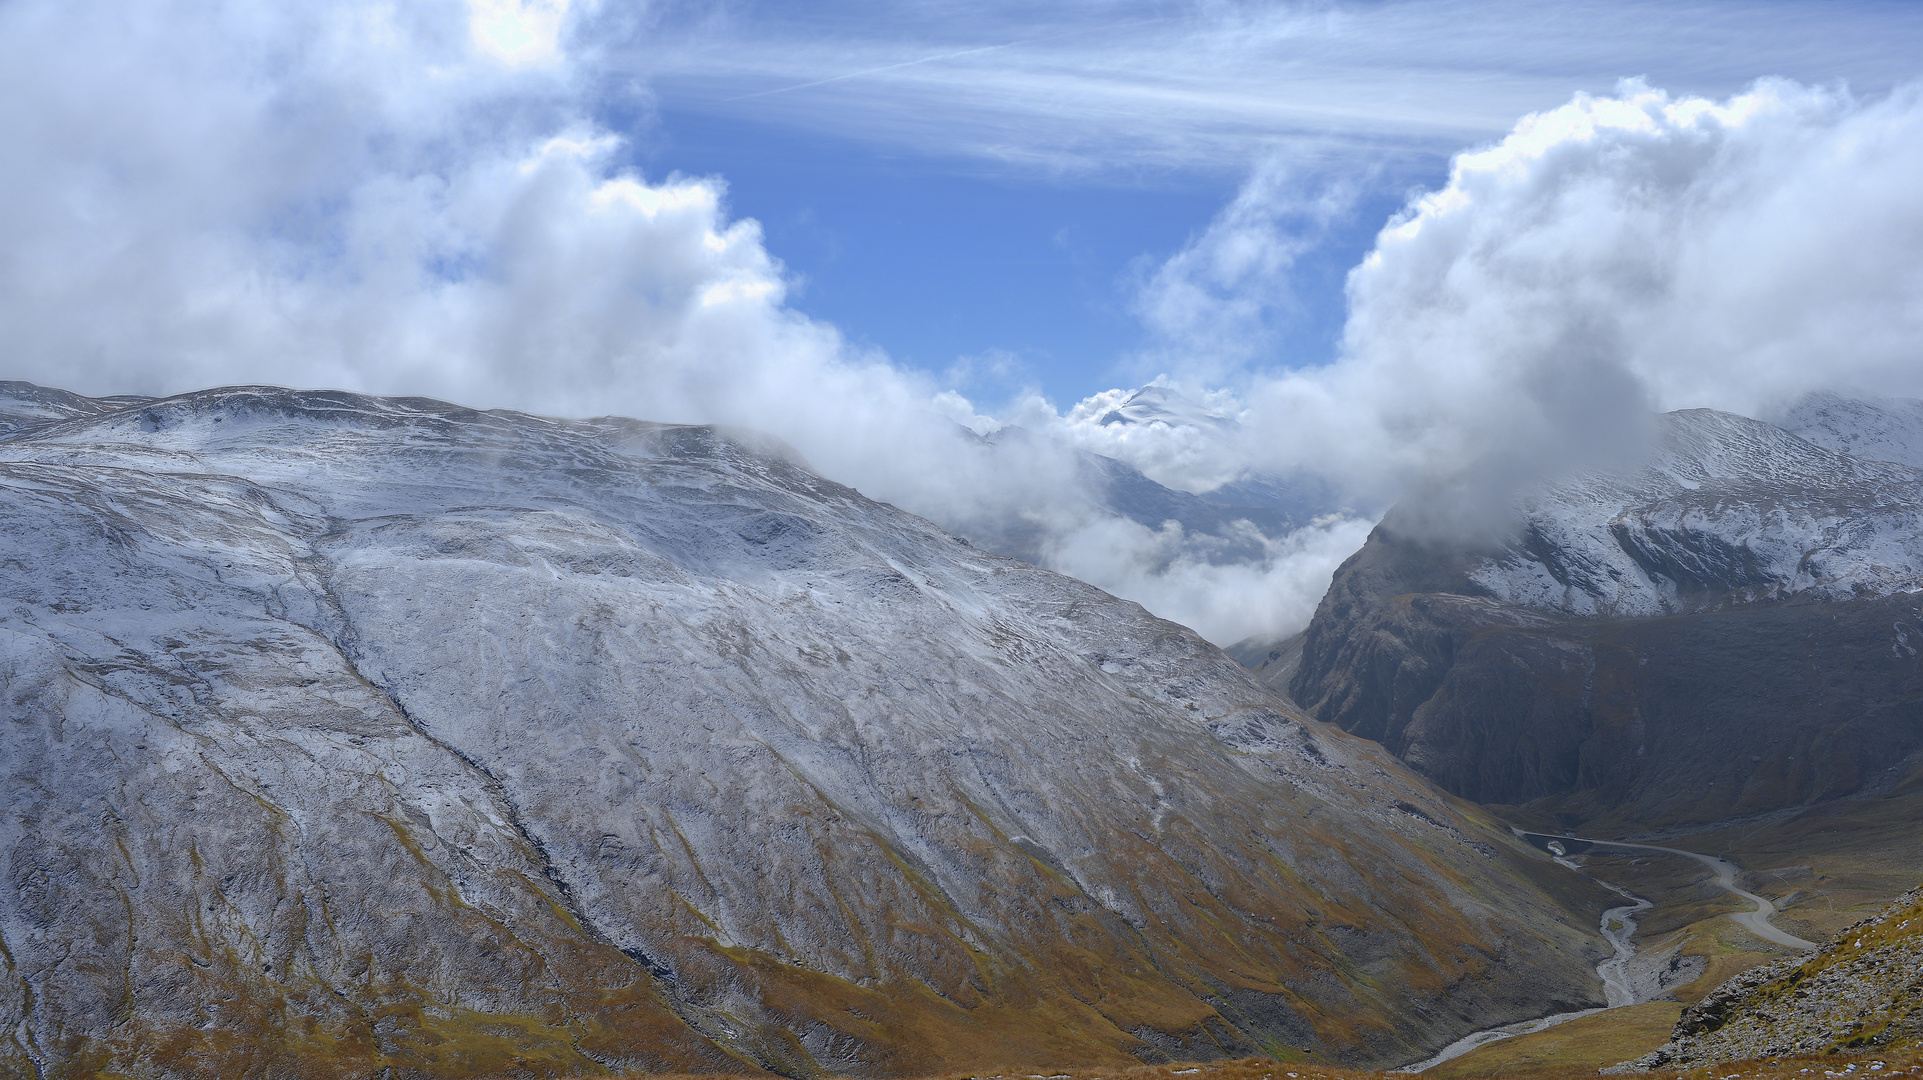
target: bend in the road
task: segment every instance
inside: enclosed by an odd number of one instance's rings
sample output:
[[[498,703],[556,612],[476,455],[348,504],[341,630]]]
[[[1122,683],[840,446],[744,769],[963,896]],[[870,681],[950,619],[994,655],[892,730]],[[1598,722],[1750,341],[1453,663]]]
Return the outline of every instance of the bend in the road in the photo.
[[[1515,830],[1524,837],[1538,837],[1544,840],[1573,841],[1596,846],[1654,851],[1683,856],[1698,861],[1711,869],[1720,888],[1756,905],[1753,911],[1733,913],[1729,916],[1746,930],[1762,939],[1791,948],[1809,950],[1819,948],[1818,944],[1790,934],[1775,927],[1768,921],[1776,912],[1773,903],[1764,897],[1742,889],[1735,884],[1738,867],[1721,858],[1681,849],[1652,845]]]

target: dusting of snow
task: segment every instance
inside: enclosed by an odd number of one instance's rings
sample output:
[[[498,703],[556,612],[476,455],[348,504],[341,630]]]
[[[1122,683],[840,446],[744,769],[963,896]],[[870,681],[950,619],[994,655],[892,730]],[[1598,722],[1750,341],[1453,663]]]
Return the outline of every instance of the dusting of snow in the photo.
[[[1923,467],[1923,401],[1912,399],[1894,399],[1868,395],[1846,397],[1832,392],[1816,392],[1799,399],[1775,421],[1776,425],[1818,446],[1861,459],[1897,463]]]
[[[930,524],[826,480],[746,434],[614,419],[568,422],[412,400],[242,387],[111,407],[48,398],[25,402],[0,442],[0,664],[6,713],[0,745],[16,813],[0,822],[0,851],[48,841],[78,854],[35,855],[63,899],[46,934],[17,897],[0,897],[0,931],[41,995],[90,1000],[95,974],[159,970],[198,949],[292,971],[321,1015],[371,979],[352,957],[402,958],[415,985],[460,989],[463,1007],[529,1011],[530,976],[497,970],[442,919],[294,918],[322,901],[348,913],[421,911],[438,888],[504,934],[566,920],[637,961],[686,1023],[736,1054],[760,1061],[752,1033],[784,1022],[723,950],[739,950],[858,984],[966,987],[976,962],[1016,971],[1053,936],[1058,911],[1103,908],[1158,965],[1219,947],[1191,914],[1203,888],[1228,897],[1282,896],[1300,880],[1355,912],[1453,904],[1492,948],[1547,900],[1503,914],[1451,883],[1498,866],[1473,825],[1370,745],[1295,717],[1245,670],[1189,632],[1083,583],[974,549]],[[102,808],[111,808],[140,903],[127,905],[96,861]],[[1218,906],[1234,942],[1294,933],[1267,915]],[[143,1023],[198,1025],[195,997],[141,1001]],[[187,941],[166,912],[203,910],[207,874],[226,898]],[[126,957],[73,953],[132,924]],[[372,861],[402,836],[413,858]],[[1328,975],[1330,1001],[1359,992]]]
[[[1653,616],[1804,595],[1828,600],[1884,596],[1923,588],[1923,471],[1907,464],[1863,459],[1826,448],[1767,423],[1709,410],[1689,410],[1664,416],[1662,448],[1653,460],[1636,470],[1591,473],[1558,483],[1520,500],[1521,524],[1505,550],[1470,569],[1469,580],[1499,601],[1587,616]]]

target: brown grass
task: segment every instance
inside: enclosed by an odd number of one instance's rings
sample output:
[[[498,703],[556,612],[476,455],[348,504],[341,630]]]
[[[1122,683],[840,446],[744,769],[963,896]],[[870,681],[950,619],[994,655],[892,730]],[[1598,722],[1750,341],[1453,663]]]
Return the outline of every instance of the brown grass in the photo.
[[[1010,1067],[994,1071],[943,1073],[915,1080],[1408,1080],[1407,1074],[1373,1072],[1316,1066],[1292,1065],[1261,1057],[1226,1061],[1117,1067]],[[1867,1080],[1884,1077],[1923,1077],[1923,1052],[1848,1057],[1790,1058],[1725,1064],[1685,1070],[1658,1070],[1634,1075],[1651,1080],[1842,1080]],[[1498,1080],[1595,1080],[1598,1066],[1577,1050],[1563,1061],[1518,1066],[1513,1058],[1502,1063],[1488,1058],[1483,1069],[1461,1067],[1445,1073],[1443,1065],[1420,1075],[1441,1080],[1489,1077]],[[651,1074],[651,1080],[766,1080],[765,1074],[753,1078],[706,1074]],[[1483,1056],[1481,1051],[1445,1065],[1454,1066]],[[1520,1044],[1533,1037],[1526,1036],[1504,1042]],[[1582,1020],[1564,1026],[1574,1029]]]
[[[918,1080],[1407,1080],[1407,1075],[1287,1064],[1270,1059],[1250,1058],[1228,1061],[1116,1067],[1010,1067],[994,1071],[942,1073]],[[1897,1054],[1777,1059],[1702,1067],[1684,1071],[1658,1070],[1636,1075],[1653,1080],[1837,1080],[1846,1075],[1852,1080],[1898,1076],[1923,1078],[1923,1051]],[[1599,1066],[1622,1059],[1603,1060],[1582,1047],[1600,1047],[1595,1031],[1583,1035],[1577,1021],[1538,1035],[1570,1031],[1567,1055],[1558,1062],[1545,1057],[1526,1065],[1515,1053],[1501,1060],[1483,1057],[1486,1050],[1510,1044],[1524,1044],[1536,1036],[1506,1040],[1420,1075],[1438,1080],[1471,1080],[1486,1077],[1502,1080],[1595,1080]],[[653,1080],[751,1080],[714,1075],[657,1075]],[[1633,1009],[1613,1011],[1632,1025],[1651,1026],[1650,1018],[1627,1019]],[[1470,1060],[1482,1060],[1484,1067],[1466,1067]]]
[[[1539,1032],[1490,1043],[1462,1057],[1438,1064],[1422,1075],[1440,1080],[1469,1080],[1486,1077],[1508,1080],[1529,1080],[1575,1074],[1593,1075],[1600,1068],[1634,1059],[1666,1043],[1683,1007],[1679,1002],[1655,1001],[1600,1013]]]

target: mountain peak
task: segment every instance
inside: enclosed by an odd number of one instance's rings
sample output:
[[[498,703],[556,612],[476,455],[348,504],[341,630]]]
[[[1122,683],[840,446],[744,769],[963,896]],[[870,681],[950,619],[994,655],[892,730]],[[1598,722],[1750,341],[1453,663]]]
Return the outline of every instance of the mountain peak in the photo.
[[[1221,430],[1235,428],[1236,422],[1209,409],[1172,388],[1159,385],[1149,385],[1136,390],[1120,405],[1104,414],[1099,421],[1101,426],[1162,423],[1170,427],[1192,427]]]
[[[1808,394],[1794,402],[1777,421],[1778,426],[1816,445],[1862,459],[1923,467],[1923,400],[1892,398],[1857,392],[1846,395],[1827,391]]]

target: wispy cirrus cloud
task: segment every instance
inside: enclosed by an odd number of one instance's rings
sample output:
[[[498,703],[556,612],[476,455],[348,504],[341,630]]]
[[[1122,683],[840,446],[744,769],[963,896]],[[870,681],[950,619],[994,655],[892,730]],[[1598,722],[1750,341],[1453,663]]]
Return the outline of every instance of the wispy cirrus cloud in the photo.
[[[1893,40],[1923,40],[1923,9],[1900,5],[1593,3],[1180,4],[1119,0],[1050,11],[1014,4],[796,5],[670,4],[635,49],[608,51],[608,70],[647,80],[663,108],[782,125],[922,153],[1074,173],[1157,170],[1239,172],[1282,148],[1311,159],[1405,152],[1446,156],[1469,142],[1500,136],[1519,115],[1564,101],[1573,90],[1607,91],[1622,77],[1640,75],[1680,92],[1728,94],[1764,74],[1822,83],[1847,77],[1859,92],[1881,90],[1915,72]]]

